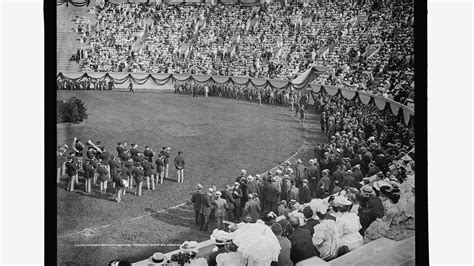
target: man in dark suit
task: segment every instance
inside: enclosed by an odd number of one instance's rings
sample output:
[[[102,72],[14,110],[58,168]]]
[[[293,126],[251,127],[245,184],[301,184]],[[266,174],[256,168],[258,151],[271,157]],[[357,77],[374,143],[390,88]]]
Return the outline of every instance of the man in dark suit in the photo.
[[[264,197],[266,210],[265,211],[277,213],[277,206],[281,192],[282,191],[277,188],[276,184],[276,177],[272,177],[269,183],[267,183],[264,187]]]
[[[143,154],[149,162],[153,162],[153,158],[154,154],[152,150],[151,150],[149,146],[145,146],[145,150],[144,150]]]
[[[100,153],[100,158],[104,164],[108,165],[111,155],[107,150],[103,149],[101,155]]]
[[[129,92],[134,92],[133,88],[133,84],[130,80],[130,82],[128,86]]]
[[[164,168],[164,177],[167,178],[168,178],[169,165],[170,151],[170,147],[162,147],[162,149],[161,153],[164,157],[163,156]]]
[[[73,192],[74,190],[74,186],[75,178],[77,173],[77,169],[74,163],[73,164],[73,159],[72,157],[68,157],[68,159],[65,166],[66,166],[66,174],[67,174],[69,178],[67,188],[66,190]]]
[[[343,188],[342,183],[344,178],[344,174],[342,170],[341,169],[341,165],[338,164],[336,167],[336,171],[334,171],[332,175],[333,177],[334,186],[340,186],[338,187]]]
[[[326,197],[329,196],[329,191],[331,191],[332,184],[331,180],[329,176],[329,171],[328,169],[324,169],[322,172],[322,176],[317,185],[316,191],[315,194],[316,198],[320,198],[321,199]]]
[[[319,255],[312,242],[312,237],[308,229],[300,228],[300,223],[299,218],[295,217],[291,217],[289,222],[294,232],[287,238],[290,240],[291,244],[290,258],[295,265],[300,261]]]
[[[89,159],[85,159],[83,166],[85,182],[85,193],[91,193],[91,180],[93,179],[95,172],[94,174],[94,170],[91,164]]]
[[[305,218],[305,225],[300,228],[308,229],[310,233],[311,236],[313,236],[314,232],[314,225],[315,227],[318,223],[319,225],[319,221],[312,218],[314,214],[312,209],[308,206],[306,206],[303,210],[303,214]]]
[[[242,191],[240,188],[240,184],[239,182],[235,182],[232,190],[232,194],[234,201],[234,219],[240,222],[240,221],[242,214],[242,208],[241,201],[242,195],[243,197]]]
[[[178,155],[174,160],[174,164],[177,170],[178,183],[183,183],[184,181],[184,171],[185,161],[183,157],[182,156],[182,152],[180,151],[178,151]]]
[[[132,171],[132,174],[137,185],[137,189],[136,190],[135,195],[142,196],[142,186],[144,173],[143,168],[142,166],[137,164],[137,167],[134,167]]]
[[[150,190],[150,177],[151,179],[152,190],[155,190],[155,185],[153,171],[154,167],[152,163],[150,161],[146,160],[145,159],[142,163],[142,164],[144,171],[144,175],[146,179],[147,185],[147,189]]]
[[[310,190],[308,186],[308,181],[307,179],[303,179],[303,184],[302,186],[299,190],[299,199],[301,204],[309,203],[311,200]]]
[[[110,177],[112,180],[115,179],[118,174],[118,170],[120,169],[120,164],[117,159],[116,159],[114,155],[111,155],[111,159],[109,161],[109,165]],[[115,189],[115,182],[113,182],[113,186]]]
[[[164,156],[161,154],[160,154],[155,162],[156,166],[157,174],[156,181],[157,185],[159,181],[161,185],[162,183],[163,185],[164,169],[165,165],[164,164],[164,160],[163,162]]]
[[[200,208],[201,208],[202,190],[203,186],[199,184],[196,186],[197,190],[195,193],[194,192],[191,198],[191,203],[192,201],[195,212],[195,224],[198,225],[199,225]]]
[[[306,166],[303,165],[301,159],[298,159],[297,162],[296,170],[295,172],[296,182],[295,184],[298,189],[301,188],[303,179],[306,179],[306,172],[307,170]]]
[[[123,142],[118,142],[116,150],[117,150],[118,157],[122,160],[126,160],[126,154],[125,156],[126,149],[125,149],[123,144],[121,143]]]
[[[358,189],[362,186],[361,184],[357,182],[352,174],[352,171],[350,170],[349,169],[346,173],[346,174],[344,177],[341,188],[343,189],[347,187],[352,187]]]
[[[210,188],[207,194],[202,194],[201,201],[201,209],[200,214],[201,218],[200,221],[200,231],[202,231],[207,232],[208,230],[209,216],[212,210],[213,205],[211,196],[213,192],[212,188]]]
[[[139,151],[138,150],[138,145],[136,144],[131,144],[130,155],[133,159],[133,157],[138,155]]]
[[[233,220],[233,214],[235,206],[235,201],[232,195],[232,187],[229,185],[225,185],[225,189],[221,191],[222,195],[221,197],[226,200],[226,202],[228,206],[227,215],[225,219],[228,220]]]

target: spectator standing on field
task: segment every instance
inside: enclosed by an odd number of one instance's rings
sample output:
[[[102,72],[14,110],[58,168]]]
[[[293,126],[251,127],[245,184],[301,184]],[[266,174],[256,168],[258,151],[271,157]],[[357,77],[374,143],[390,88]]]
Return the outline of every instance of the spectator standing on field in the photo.
[[[184,181],[184,171],[185,161],[183,157],[182,156],[182,152],[180,151],[178,151],[178,155],[179,156],[175,157],[174,164],[177,170],[178,182],[179,183],[183,183]]]

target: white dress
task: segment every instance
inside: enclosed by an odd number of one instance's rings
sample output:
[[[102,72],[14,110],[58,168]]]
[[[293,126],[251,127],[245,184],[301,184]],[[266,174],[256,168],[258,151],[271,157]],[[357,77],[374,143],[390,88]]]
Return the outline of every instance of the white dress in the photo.
[[[227,253],[222,253],[218,255],[217,254],[216,261],[218,266],[244,266],[247,264],[245,260],[240,252],[231,252]]]
[[[359,231],[362,227],[359,218],[357,214],[353,213],[346,212],[339,217],[337,217],[336,223],[338,227],[341,236],[340,241],[342,245],[346,245],[349,249],[351,251],[363,245],[363,238]]]

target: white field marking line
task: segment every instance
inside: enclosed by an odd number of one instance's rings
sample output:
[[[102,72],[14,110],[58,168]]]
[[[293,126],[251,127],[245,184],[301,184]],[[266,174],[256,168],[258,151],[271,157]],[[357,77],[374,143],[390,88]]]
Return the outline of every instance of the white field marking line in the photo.
[[[186,205],[186,203],[181,203],[181,204],[150,213],[150,214],[140,216],[132,218],[127,220],[123,220],[119,222],[109,224],[93,228],[86,228],[81,231],[63,235],[61,236],[56,237],[59,238],[63,238],[74,235],[79,234],[85,230],[95,230],[108,227],[113,224],[116,224],[125,222],[139,219],[153,215],[153,214],[162,213],[168,210],[169,209],[175,209],[180,207]],[[285,163],[293,158],[300,153],[304,146],[307,142],[307,127],[304,125],[302,125],[305,130],[305,138],[304,142],[300,147],[297,152],[294,153],[291,157],[286,160],[284,160]],[[280,166],[278,165],[269,170],[271,172],[272,172],[277,168]],[[267,172],[261,174],[261,175],[265,175],[268,171],[265,171]],[[293,117],[294,119],[298,121],[298,119]]]

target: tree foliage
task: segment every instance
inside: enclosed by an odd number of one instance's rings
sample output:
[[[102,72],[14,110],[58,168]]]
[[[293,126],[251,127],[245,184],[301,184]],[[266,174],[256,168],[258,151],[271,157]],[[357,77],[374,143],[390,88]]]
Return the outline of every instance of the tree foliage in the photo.
[[[88,118],[87,108],[85,106],[84,102],[80,99],[74,96],[66,100],[57,101],[57,123],[79,123],[83,121]]]

